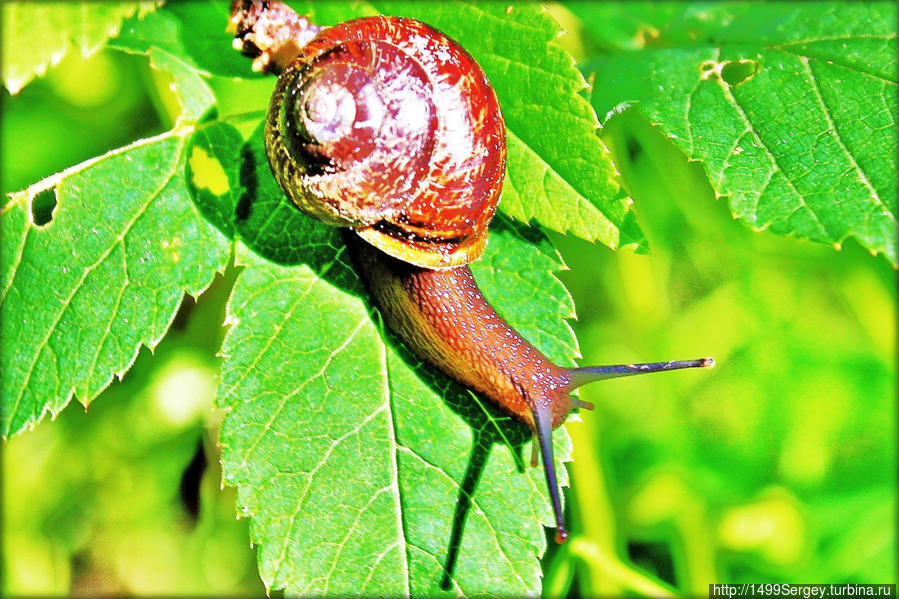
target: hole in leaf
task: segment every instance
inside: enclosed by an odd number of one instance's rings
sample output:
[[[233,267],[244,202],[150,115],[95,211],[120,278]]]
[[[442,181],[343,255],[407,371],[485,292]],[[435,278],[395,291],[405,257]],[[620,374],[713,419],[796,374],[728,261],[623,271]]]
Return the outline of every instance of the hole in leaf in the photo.
[[[53,215],[57,202],[56,194],[54,189],[49,189],[41,192],[32,198],[31,204],[32,218],[35,225],[40,226],[45,226],[53,220]]]
[[[758,62],[750,60],[743,60],[739,61],[732,61],[725,64],[721,70],[721,79],[731,87],[744,83],[753,77],[758,71]]]
[[[700,79],[704,81],[709,80],[714,80],[720,78],[720,71],[723,65],[724,64],[711,60],[706,60],[699,65],[700,75]]]

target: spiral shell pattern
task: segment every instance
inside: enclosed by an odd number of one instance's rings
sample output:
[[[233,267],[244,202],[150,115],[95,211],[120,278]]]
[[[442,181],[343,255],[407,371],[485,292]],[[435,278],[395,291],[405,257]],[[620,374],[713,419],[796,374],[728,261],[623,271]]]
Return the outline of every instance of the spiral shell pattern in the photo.
[[[311,216],[331,224],[353,228],[370,244],[399,259],[428,269],[463,265],[480,256],[486,244],[488,225],[498,203],[505,166],[504,124],[496,96],[480,66],[456,42],[429,26],[407,18],[373,17],[349,21],[320,32],[280,76],[270,105],[266,126],[267,155],[276,177],[296,205]]]

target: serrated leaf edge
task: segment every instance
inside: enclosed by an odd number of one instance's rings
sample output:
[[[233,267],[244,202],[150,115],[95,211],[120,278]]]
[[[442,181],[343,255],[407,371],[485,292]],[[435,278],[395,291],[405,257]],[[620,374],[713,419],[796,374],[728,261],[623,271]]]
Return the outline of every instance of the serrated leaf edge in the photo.
[[[195,129],[191,126],[180,126],[156,136],[139,140],[73,166],[41,180],[22,190],[8,194],[9,200],[0,211],[0,216],[24,202],[28,203],[26,210],[29,219],[25,237],[37,226],[34,222],[30,203],[38,193],[52,189],[56,192],[57,187],[69,177],[79,174],[94,165],[108,158],[118,156],[132,150],[173,138],[182,138],[175,164],[180,163],[186,137]],[[108,378],[91,398],[88,384],[82,397],[78,397],[76,386],[72,386],[65,392],[65,398],[55,410],[49,401],[44,404],[40,413],[24,422],[13,434],[22,430],[30,430],[49,413],[52,420],[66,407],[74,396],[83,405],[87,406],[91,400],[104,390],[117,378],[121,380],[126,372],[132,367],[142,347],[146,346],[152,352],[165,336],[177,314],[174,311],[158,337],[141,340],[121,369],[114,369],[108,374]],[[80,289],[80,285],[96,265],[104,260],[119,244],[113,244],[95,265],[86,270],[81,280],[76,285],[70,298]],[[12,408],[12,415],[7,419],[11,421],[17,413],[29,379],[29,374]],[[4,302],[6,295],[15,281],[16,268],[7,286],[0,294],[0,306]],[[40,345],[44,347],[64,310],[48,330],[48,335]],[[197,297],[214,282],[211,277],[208,282],[196,291]],[[170,176],[153,195],[158,195],[159,191],[171,182]],[[5,439],[11,435],[8,428],[0,436]],[[140,211],[130,222],[134,222],[144,211]],[[40,354],[38,350],[32,369]],[[182,293],[187,293],[187,289],[181,289]]]

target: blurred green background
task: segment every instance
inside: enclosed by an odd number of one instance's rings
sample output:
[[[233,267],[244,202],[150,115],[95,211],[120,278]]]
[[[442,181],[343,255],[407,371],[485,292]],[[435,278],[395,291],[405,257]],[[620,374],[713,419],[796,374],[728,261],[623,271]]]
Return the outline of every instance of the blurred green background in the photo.
[[[572,488],[566,493],[574,538],[546,554],[545,594],[619,595],[625,592],[706,594],[712,582],[896,582],[896,273],[882,257],[873,257],[850,240],[840,250],[751,231],[731,219],[725,199],[716,199],[698,164],[689,162],[633,109],[616,116],[603,131],[652,249],[650,256],[613,251],[568,237],[552,235],[571,270],[559,274],[574,296],[580,319],[574,323],[586,365],[715,356],[717,369],[617,380],[585,388],[581,395],[597,407],[568,426],[576,446]],[[220,417],[212,408],[225,302],[235,273],[227,272],[197,302],[187,297],[169,334],[153,354],[144,350],[131,370],[85,410],[77,404],[5,444],[3,455],[3,594],[151,594],[258,595],[262,593],[245,521],[236,518],[234,489],[221,489],[216,442]],[[14,97],[2,91],[2,185],[4,194],[104,151],[169,128],[177,111],[165,77],[152,71],[144,58],[106,51],[86,60],[73,54]],[[578,58],[585,58],[575,34],[562,40]]]

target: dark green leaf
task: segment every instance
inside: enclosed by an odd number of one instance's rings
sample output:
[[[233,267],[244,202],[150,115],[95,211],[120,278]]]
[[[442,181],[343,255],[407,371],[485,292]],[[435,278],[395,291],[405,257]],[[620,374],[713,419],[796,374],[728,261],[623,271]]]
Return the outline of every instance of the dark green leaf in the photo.
[[[897,130],[896,11],[892,3],[814,4],[722,4],[709,11],[686,4],[663,27],[655,14],[652,22],[634,23],[635,34],[652,30],[640,52],[617,52],[592,64],[590,70],[595,73],[594,104],[601,115],[622,103],[639,102],[640,110],[667,132],[690,158],[701,160],[717,194],[728,197],[732,212],[752,228],[838,245],[851,235],[873,253],[882,253],[896,265]],[[600,40],[604,31],[598,21],[588,20],[587,25]],[[588,17],[591,9],[574,7]],[[629,4],[617,8],[627,13]]]
[[[124,50],[145,53],[151,48],[161,49],[176,56],[203,73],[247,78],[261,76],[251,70],[251,63],[231,46],[231,38],[225,30],[230,18],[229,2],[222,2],[211,0],[176,0],[168,3],[156,14],[143,19],[133,18],[124,23],[121,34],[110,45]]]
[[[171,87],[181,105],[180,119],[189,123],[195,123],[215,101],[213,94],[209,87],[194,69],[176,57],[163,50],[152,48],[149,52],[151,64],[154,68],[168,73],[174,78]]]

